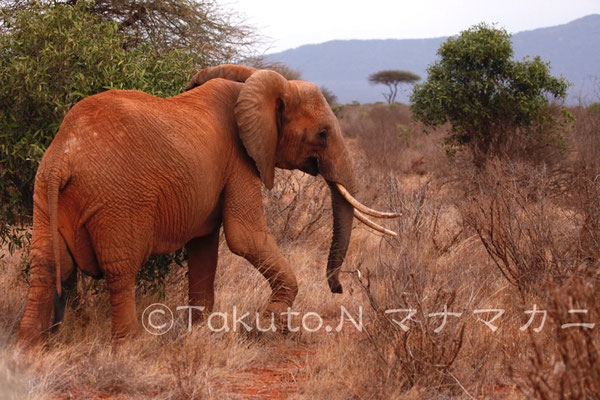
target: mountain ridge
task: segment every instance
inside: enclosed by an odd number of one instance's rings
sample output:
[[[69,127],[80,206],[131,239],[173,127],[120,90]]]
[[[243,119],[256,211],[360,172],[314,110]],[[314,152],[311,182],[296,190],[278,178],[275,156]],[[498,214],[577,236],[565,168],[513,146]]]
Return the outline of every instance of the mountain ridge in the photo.
[[[369,84],[367,78],[371,73],[386,69],[398,69],[411,71],[426,79],[426,67],[437,59],[437,49],[448,37],[416,39],[367,39],[333,40],[318,44],[309,44],[268,55],[267,60],[281,62],[302,73],[302,78],[328,88],[337,96],[340,103],[348,103],[355,100],[364,103],[384,100],[382,93],[388,89],[381,85],[374,86]],[[564,24],[539,28],[516,33],[512,35],[514,57],[519,60],[526,56],[539,56],[550,64],[552,74],[565,77],[572,85],[569,90],[567,103],[576,104],[580,101],[587,103],[599,100],[600,90],[600,14],[591,14]],[[406,85],[398,95],[398,101],[407,103],[411,88]]]

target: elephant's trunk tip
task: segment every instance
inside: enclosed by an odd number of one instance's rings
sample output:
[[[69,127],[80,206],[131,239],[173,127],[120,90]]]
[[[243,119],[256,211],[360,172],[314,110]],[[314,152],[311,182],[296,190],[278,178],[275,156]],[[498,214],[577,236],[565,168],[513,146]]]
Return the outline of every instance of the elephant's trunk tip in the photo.
[[[337,294],[342,294],[343,292],[342,285],[337,276],[330,276],[328,279],[328,284],[332,293]]]

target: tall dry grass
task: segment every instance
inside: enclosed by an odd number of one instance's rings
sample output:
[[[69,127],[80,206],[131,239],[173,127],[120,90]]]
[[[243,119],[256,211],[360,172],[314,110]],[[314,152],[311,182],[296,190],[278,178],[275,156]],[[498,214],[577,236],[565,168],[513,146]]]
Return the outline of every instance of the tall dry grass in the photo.
[[[600,369],[598,324],[593,329],[560,327],[572,322],[600,322],[599,272],[600,197],[600,118],[581,108],[573,110],[578,120],[568,136],[569,150],[547,163],[543,157],[528,163],[526,158],[491,160],[485,169],[476,169],[464,153],[448,159],[441,145],[446,130],[425,133],[420,125],[413,123],[406,106],[346,106],[338,113],[359,176],[360,200],[373,206],[403,212],[402,219],[381,222],[400,236],[386,239],[357,223],[341,276],[345,294],[332,296],[326,284],[325,267],[330,238],[331,211],[328,190],[322,180],[296,172],[278,171],[275,189],[264,195],[269,226],[298,277],[299,293],[293,308],[301,314],[293,319],[298,326],[304,313],[317,312],[326,325],[337,326],[342,305],[356,319],[362,309],[363,331],[346,322],[341,331],[293,332],[286,335],[239,331],[211,332],[205,323],[188,333],[186,313],[176,313],[175,327],[162,337],[143,334],[120,347],[110,344],[108,296],[100,284],[96,294],[80,285],[80,303],[70,305],[63,326],[51,336],[48,346],[32,353],[20,352],[15,346],[17,324],[22,313],[27,285],[21,276],[18,256],[0,261],[0,398],[153,398],[157,399],[286,398],[373,399],[520,398],[598,398]],[[260,311],[268,299],[269,287],[259,273],[242,259],[230,253],[222,239],[217,277],[215,311],[230,313],[233,308],[250,312]],[[166,278],[166,297],[138,296],[138,313],[153,302],[163,302],[173,308],[186,303],[186,269],[175,267]],[[548,311],[545,326],[537,333],[540,316],[524,330],[534,308]],[[491,323],[495,314],[495,308],[505,311]],[[575,309],[588,309],[587,314],[568,312]],[[413,317],[400,325],[410,311]]]

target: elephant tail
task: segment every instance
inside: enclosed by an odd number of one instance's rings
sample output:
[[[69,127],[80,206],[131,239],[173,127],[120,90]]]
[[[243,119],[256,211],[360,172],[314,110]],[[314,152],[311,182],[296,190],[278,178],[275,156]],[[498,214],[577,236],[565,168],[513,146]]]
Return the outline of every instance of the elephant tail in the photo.
[[[61,264],[60,262],[61,258],[59,242],[58,221],[58,204],[59,192],[61,188],[61,184],[68,181],[69,176],[65,176],[67,171],[63,168],[64,162],[64,140],[57,134],[49,162],[50,166],[48,171],[47,180],[47,199],[52,246],[56,277],[56,291],[58,296],[61,296],[62,289]]]

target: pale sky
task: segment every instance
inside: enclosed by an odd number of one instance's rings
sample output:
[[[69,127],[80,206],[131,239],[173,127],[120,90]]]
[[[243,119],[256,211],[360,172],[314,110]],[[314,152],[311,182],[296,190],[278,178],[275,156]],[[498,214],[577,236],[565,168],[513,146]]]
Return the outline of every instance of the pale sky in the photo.
[[[454,35],[479,22],[496,23],[511,33],[566,23],[589,14],[600,14],[600,0],[500,0],[496,1],[476,0],[363,0],[359,1],[347,0],[302,0],[298,1],[272,0],[224,0],[221,4],[244,15],[247,23],[257,28],[259,33],[269,40],[268,52],[276,52],[303,45],[339,39],[382,39],[427,38]]]

